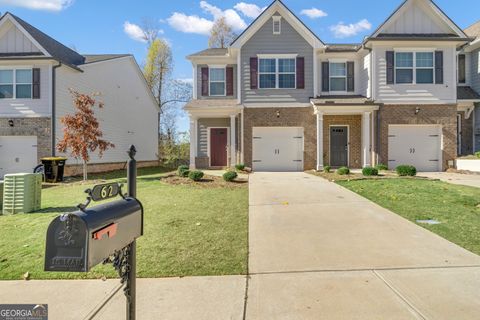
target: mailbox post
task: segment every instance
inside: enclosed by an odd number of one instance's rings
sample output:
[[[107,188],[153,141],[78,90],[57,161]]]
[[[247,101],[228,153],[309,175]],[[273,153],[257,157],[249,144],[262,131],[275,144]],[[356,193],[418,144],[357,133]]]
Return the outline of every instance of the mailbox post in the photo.
[[[129,158],[127,171],[128,193],[122,194],[122,185],[116,183],[97,185],[85,191],[88,195],[86,203],[78,205],[79,210],[75,212],[64,214],[54,219],[49,225],[46,238],[45,271],[87,272],[93,267],[101,263],[112,263],[120,276],[126,298],[126,320],[136,320],[136,239],[143,235],[143,206],[136,198],[136,162],[135,158],[136,150],[133,144],[128,151]],[[91,202],[113,198],[119,196],[118,200],[92,207],[87,207]]]

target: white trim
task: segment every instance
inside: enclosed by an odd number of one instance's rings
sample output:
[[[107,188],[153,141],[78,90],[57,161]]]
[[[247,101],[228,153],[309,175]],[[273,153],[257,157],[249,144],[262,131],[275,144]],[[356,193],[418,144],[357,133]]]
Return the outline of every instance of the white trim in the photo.
[[[241,159],[241,163],[244,164],[244,128],[244,109],[242,109],[241,112],[241,138],[239,142],[240,142],[241,156],[240,154]]]
[[[341,90],[337,91],[335,90],[331,90],[328,92],[332,95],[339,94],[344,94],[349,91],[348,90],[348,85],[347,81],[348,77],[348,70],[347,61],[330,61],[330,58],[329,61],[329,89],[333,88],[332,87],[332,83],[331,82],[332,78],[335,79],[344,79],[345,81],[345,90]],[[331,73],[332,68],[332,64],[344,64],[345,66],[345,76],[332,76],[332,71]],[[340,60],[344,60],[342,59],[337,59]]]
[[[263,55],[263,57],[258,57],[258,65],[257,76],[258,90],[293,90],[297,89],[297,62],[296,55]],[[267,75],[275,74],[275,88],[261,88],[260,76],[263,74],[269,74]],[[295,64],[295,72],[279,72],[279,60],[294,60]],[[294,73],[294,87],[288,88],[280,88],[280,84],[279,80],[281,75],[290,75]],[[269,59],[271,60],[275,60],[275,72],[260,72],[260,60],[265,60]]]
[[[345,58],[329,58],[326,60],[330,63],[344,63],[346,64],[349,60]]]
[[[7,66],[3,65],[5,66],[0,66],[0,71],[12,71],[12,83],[0,83],[0,87],[2,85],[12,85],[13,89],[12,90],[12,97],[10,98],[0,98],[0,101],[6,101],[29,100],[33,100],[33,66]],[[17,94],[16,90],[17,85],[29,85],[31,86],[30,97],[28,98],[17,98]],[[31,73],[30,82],[28,83],[17,83],[16,76],[17,71],[21,71],[22,70],[29,70]]]
[[[257,57],[260,59],[289,59],[297,58],[298,56],[298,54],[257,54]]]
[[[331,157],[332,153],[331,146],[331,128],[334,127],[347,127],[347,167],[350,167],[350,125],[344,124],[330,124],[328,134],[329,132],[329,147],[328,145],[329,155],[329,166],[333,166],[331,162]]]
[[[435,71],[436,60],[435,51],[421,51],[394,51],[394,84],[397,85],[436,85],[435,80],[436,72]],[[397,67],[397,53],[412,53],[412,67]],[[417,53],[432,53],[432,67],[417,67]],[[408,83],[397,83],[397,69],[404,70],[412,70],[412,82]],[[432,83],[417,83],[417,70],[432,70]]]
[[[456,127],[457,135],[457,155],[461,155],[462,153],[462,128],[462,115],[457,113],[457,129]]]
[[[320,112],[326,115],[347,115],[345,114],[356,115],[362,114],[365,112],[370,112],[379,110],[379,105],[362,105],[360,106],[356,105],[348,106],[338,105],[340,106],[334,105],[329,106],[321,105],[314,105],[312,101],[314,109],[314,115]]]
[[[317,55],[314,48],[313,53],[313,81],[314,93],[314,97],[317,97],[318,95],[319,89],[318,84],[319,82],[317,76],[318,78],[318,64]]]
[[[223,69],[227,67],[227,64],[209,64],[207,65],[210,70],[210,68]]]
[[[364,112],[362,115],[361,123],[362,121],[361,128],[362,133],[361,136],[362,160],[362,167],[372,166],[371,149],[372,151],[371,135],[372,131],[371,129],[372,125],[371,118],[372,112]]]
[[[241,50],[240,48],[237,57],[237,100],[238,104],[240,104],[242,100],[242,80],[241,82],[242,76],[242,69],[243,69],[241,65]]]
[[[210,66],[209,64],[208,68],[209,72],[208,95],[210,97],[226,97],[227,76],[226,75],[226,66],[212,65]],[[215,95],[211,94],[211,84],[214,83],[221,83],[223,82],[224,84],[224,90],[223,94],[221,94]],[[224,76],[224,80],[222,81],[212,81],[211,73],[212,69],[222,70],[223,68]]]
[[[281,34],[282,26],[282,16],[272,16],[273,32],[274,35],[279,35]],[[278,31],[275,30],[275,23],[277,23],[278,21]]]
[[[324,167],[324,156],[323,158],[324,150],[324,145],[323,140],[324,132],[323,134],[324,128],[324,120],[323,113],[320,112],[316,114],[316,118],[317,132],[316,131],[317,137],[317,166],[316,170],[319,171],[323,169]]]
[[[45,49],[31,36],[29,32],[28,32],[18,23],[14,17],[9,14],[11,13],[7,13],[6,18],[13,23],[15,27],[19,29],[38,49],[46,56],[51,58],[51,54]],[[0,25],[0,27],[2,26],[4,22],[3,21]]]
[[[193,86],[192,90],[193,90],[192,94],[192,98],[195,99],[197,99],[198,95],[198,70],[198,66],[196,63],[192,62],[192,66]]]
[[[211,134],[211,129],[227,129],[227,143],[225,152],[227,152],[227,164],[224,166],[228,166],[228,157],[229,153],[228,150],[230,147],[230,128],[228,127],[207,127],[207,155],[209,159],[209,167],[212,167],[211,162],[211,144],[210,140]]]

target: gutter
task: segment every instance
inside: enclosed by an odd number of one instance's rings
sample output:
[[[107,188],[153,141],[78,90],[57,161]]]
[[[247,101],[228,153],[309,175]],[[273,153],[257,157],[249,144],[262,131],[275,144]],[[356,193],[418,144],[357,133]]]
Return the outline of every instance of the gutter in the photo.
[[[52,102],[51,123],[51,156],[55,158],[56,152],[56,69],[62,66],[63,65],[60,61],[58,65],[54,65],[52,69],[52,93],[51,91],[52,97]]]

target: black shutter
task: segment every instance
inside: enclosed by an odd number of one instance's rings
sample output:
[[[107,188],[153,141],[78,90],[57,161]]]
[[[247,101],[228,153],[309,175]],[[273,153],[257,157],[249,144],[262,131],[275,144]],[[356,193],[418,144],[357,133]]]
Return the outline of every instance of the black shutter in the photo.
[[[395,82],[395,74],[394,70],[395,62],[395,53],[392,51],[387,51],[386,53],[387,73],[387,84],[394,84]]]
[[[305,61],[304,57],[297,57],[296,62],[296,88],[299,89],[305,89]]]
[[[226,96],[233,96],[234,94],[234,72],[233,67],[227,67],[226,70]]]
[[[201,90],[202,96],[209,96],[209,68],[207,67],[202,67],[201,70]]]
[[[466,82],[466,58],[465,54],[460,54],[458,57],[458,82],[462,84],[465,84]]]
[[[353,92],[354,90],[354,62],[350,62],[347,62],[347,91],[349,92]]]
[[[329,62],[322,62],[322,91],[324,92],[328,92],[329,90]]]
[[[444,82],[444,76],[443,63],[444,65],[443,58],[443,51],[435,51],[435,84],[443,84]]]
[[[40,69],[38,68],[33,68],[32,71],[32,98],[35,99],[40,99]]]

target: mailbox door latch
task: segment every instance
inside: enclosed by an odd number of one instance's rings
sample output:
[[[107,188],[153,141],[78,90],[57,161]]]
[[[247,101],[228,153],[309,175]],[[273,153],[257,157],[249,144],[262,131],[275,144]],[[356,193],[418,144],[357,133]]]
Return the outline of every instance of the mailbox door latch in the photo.
[[[116,235],[117,229],[117,224],[115,223],[113,223],[101,229],[94,232],[93,235],[93,239],[96,240],[100,240],[108,238],[112,238]]]

